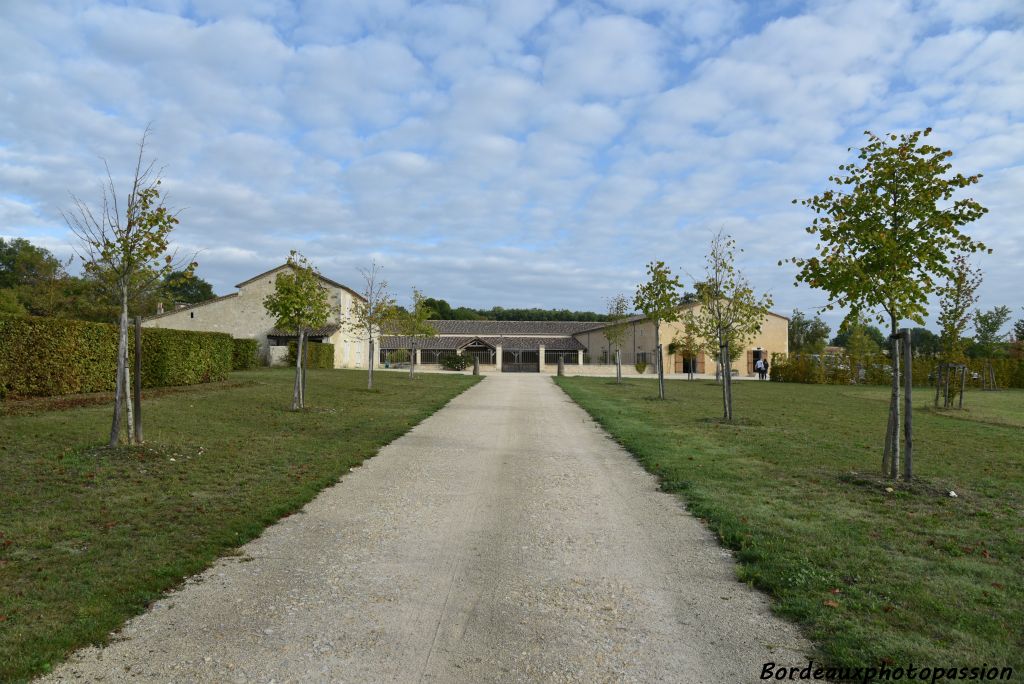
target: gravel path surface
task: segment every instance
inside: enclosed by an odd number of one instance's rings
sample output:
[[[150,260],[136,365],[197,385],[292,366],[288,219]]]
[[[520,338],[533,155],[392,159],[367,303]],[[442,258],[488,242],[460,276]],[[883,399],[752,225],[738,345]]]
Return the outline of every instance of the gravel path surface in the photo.
[[[546,376],[510,374],[490,376],[321,494],[300,513],[285,519],[243,548],[243,557],[223,560],[129,623],[106,648],[81,650],[45,680],[201,682],[324,682],[655,681],[733,684],[758,681],[763,661],[800,664],[808,647],[793,627],[770,614],[765,597],[736,581],[731,557],[673,496],[659,492],[655,482]]]

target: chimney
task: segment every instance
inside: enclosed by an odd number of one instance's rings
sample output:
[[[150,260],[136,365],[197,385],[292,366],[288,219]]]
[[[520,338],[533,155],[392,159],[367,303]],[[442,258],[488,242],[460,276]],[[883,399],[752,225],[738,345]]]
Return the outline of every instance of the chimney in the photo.
[[[158,302],[157,305],[157,309],[156,311],[157,315],[163,314],[164,312],[164,306],[162,302]]]

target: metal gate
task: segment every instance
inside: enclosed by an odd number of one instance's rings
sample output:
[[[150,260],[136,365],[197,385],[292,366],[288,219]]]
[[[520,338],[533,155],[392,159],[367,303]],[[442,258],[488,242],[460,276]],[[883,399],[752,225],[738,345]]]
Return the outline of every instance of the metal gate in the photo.
[[[502,372],[539,372],[539,351],[535,350],[531,351],[523,350],[503,350],[502,357]]]

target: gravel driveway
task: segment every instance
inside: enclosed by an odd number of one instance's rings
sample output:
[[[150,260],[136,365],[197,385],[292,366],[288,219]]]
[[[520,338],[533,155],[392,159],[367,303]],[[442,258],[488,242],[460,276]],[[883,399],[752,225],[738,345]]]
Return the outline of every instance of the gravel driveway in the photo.
[[[323,493],[300,513],[287,518],[244,547],[242,557],[223,560],[129,623],[106,648],[80,650],[46,680],[196,682],[219,681],[476,682],[499,681],[658,681],[732,684],[757,681],[764,661],[799,664],[809,648],[793,627],[770,614],[765,597],[736,581],[732,559],[673,496],[659,492],[654,481],[544,375],[510,374],[489,376]]]

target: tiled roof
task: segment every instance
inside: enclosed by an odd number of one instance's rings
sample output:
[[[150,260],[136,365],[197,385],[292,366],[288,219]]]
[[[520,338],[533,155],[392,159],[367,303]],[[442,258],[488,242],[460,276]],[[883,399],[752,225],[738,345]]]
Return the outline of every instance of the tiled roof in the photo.
[[[520,335],[527,336],[558,335],[569,336],[578,332],[599,325],[594,322],[566,321],[477,321],[455,320],[433,320],[428,322],[442,335],[495,336]]]
[[[341,327],[338,323],[333,323],[316,329],[312,329],[306,332],[308,337],[318,336],[328,337],[338,331]],[[274,327],[266,334],[270,337],[297,337],[296,331],[284,330]]]
[[[462,348],[477,340],[493,347],[502,346],[504,350],[536,350],[542,345],[548,350],[577,350],[586,348],[573,337],[517,337],[469,336],[440,336],[427,338],[416,338],[415,347],[423,349],[453,350]],[[380,349],[410,349],[413,345],[413,338],[404,336],[385,336],[380,339]]]

